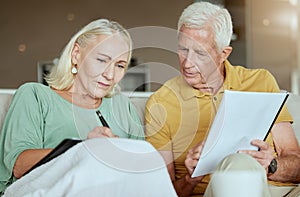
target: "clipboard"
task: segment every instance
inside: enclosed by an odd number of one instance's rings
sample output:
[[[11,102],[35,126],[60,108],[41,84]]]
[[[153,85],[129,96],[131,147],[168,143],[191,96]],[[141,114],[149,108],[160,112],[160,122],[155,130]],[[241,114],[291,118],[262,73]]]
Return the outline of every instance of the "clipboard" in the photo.
[[[287,92],[284,93],[286,94],[284,99],[279,109],[278,110],[278,111],[274,119],[273,120],[272,124],[271,124],[269,129],[264,138],[263,141],[267,141],[266,140],[268,136],[271,131],[272,128],[276,121],[276,120],[278,117],[281,111],[287,100],[289,96],[289,93]]]
[[[225,157],[230,154],[235,153],[239,150],[259,150],[258,147],[251,145],[251,140],[256,139],[265,140],[270,132],[277,118],[289,95],[288,92],[282,92],[278,93],[270,92],[249,92],[226,90],[225,89],[224,94],[215,118],[207,136],[206,141],[197,165],[192,175],[194,177],[213,173],[219,162]]]
[[[62,154],[70,148],[79,143],[83,141],[79,139],[65,139],[57,146],[48,154],[32,167],[25,173],[24,174],[23,176],[27,174],[33,170],[34,169],[50,161],[56,157]]]

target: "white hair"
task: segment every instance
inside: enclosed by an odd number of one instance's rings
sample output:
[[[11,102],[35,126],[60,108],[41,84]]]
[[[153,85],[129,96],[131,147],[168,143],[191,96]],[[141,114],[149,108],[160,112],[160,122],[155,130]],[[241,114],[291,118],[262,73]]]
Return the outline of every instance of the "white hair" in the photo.
[[[215,43],[219,52],[220,52],[225,48],[223,47],[229,46],[231,39],[233,31],[233,27],[231,17],[227,9],[221,7],[207,2],[197,2],[188,6],[183,12],[179,19],[178,24],[178,32],[183,25],[189,28],[202,28],[208,25],[212,28],[214,35]]]

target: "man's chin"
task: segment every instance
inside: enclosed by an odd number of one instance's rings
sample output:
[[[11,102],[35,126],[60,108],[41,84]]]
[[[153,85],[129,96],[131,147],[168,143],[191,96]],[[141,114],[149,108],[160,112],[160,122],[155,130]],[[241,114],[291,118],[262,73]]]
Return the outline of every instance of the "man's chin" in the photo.
[[[213,89],[213,88],[209,86],[205,83],[202,83],[194,79],[193,81],[193,79],[184,77],[184,78],[188,85],[195,89],[200,90],[198,91],[204,92],[211,93]]]
[[[202,84],[200,80],[195,78],[192,78],[184,76],[184,78],[188,85],[189,85],[197,89],[199,89],[195,87],[201,87],[199,86],[203,87],[207,87],[207,86],[206,84]]]

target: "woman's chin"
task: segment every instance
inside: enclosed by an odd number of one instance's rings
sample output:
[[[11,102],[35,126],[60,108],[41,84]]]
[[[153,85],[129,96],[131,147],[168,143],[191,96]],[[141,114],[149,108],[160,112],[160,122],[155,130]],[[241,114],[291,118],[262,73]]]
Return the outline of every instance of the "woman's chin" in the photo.
[[[107,91],[102,90],[98,90],[93,92],[93,96],[96,98],[101,98],[106,96],[109,92],[109,91],[105,90]]]

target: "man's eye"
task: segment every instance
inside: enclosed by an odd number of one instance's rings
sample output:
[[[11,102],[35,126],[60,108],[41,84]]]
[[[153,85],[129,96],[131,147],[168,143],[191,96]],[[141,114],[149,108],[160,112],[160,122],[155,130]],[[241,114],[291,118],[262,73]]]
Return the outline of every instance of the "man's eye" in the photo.
[[[183,52],[187,52],[189,50],[186,48],[178,48],[178,50]]]
[[[185,48],[179,48],[178,51],[179,54],[183,56],[185,56],[189,53],[189,49]]]
[[[205,56],[205,54],[203,53],[197,53],[198,56]]]
[[[195,51],[197,55],[202,56],[206,56],[208,54],[203,51]]]

